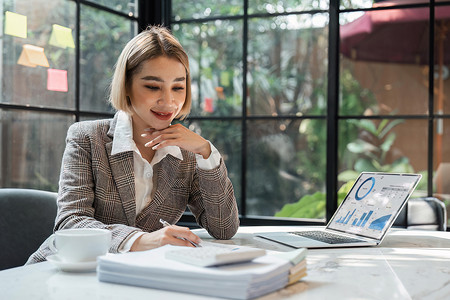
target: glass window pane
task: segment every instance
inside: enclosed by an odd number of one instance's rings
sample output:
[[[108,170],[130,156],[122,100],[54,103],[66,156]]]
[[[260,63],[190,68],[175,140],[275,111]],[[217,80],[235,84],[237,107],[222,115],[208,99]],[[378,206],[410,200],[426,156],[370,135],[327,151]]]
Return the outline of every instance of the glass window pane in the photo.
[[[216,1],[204,0],[188,1],[180,0],[171,0],[172,10],[172,19],[178,21],[184,19],[198,19],[214,17],[219,16],[230,16],[243,15],[243,0],[214,0]]]
[[[80,45],[81,49],[80,70],[80,106],[82,111],[108,112],[112,112],[112,109],[107,101],[109,85],[111,81],[116,61],[126,43],[136,34],[136,22],[128,19],[82,5],[81,8],[81,14]]]
[[[368,11],[363,13],[346,13],[340,15],[340,42],[341,52],[347,57],[354,60],[387,63],[391,63],[411,65],[426,65],[428,62],[429,49],[428,45],[429,19],[429,8],[409,8],[407,9],[399,9]]]
[[[392,64],[362,62],[352,61],[344,58],[341,62],[340,79],[340,115],[426,115],[428,112],[428,98],[427,75],[423,73],[423,67]]]
[[[71,1],[54,0],[56,1],[33,0],[31,1],[2,1],[0,5],[3,10],[0,20],[5,26],[0,45],[2,54],[1,61],[0,75],[2,79],[0,102],[20,105],[50,107],[54,108],[75,109],[75,39],[76,35],[75,28],[75,20],[76,4]],[[35,65],[26,55],[35,50],[26,45],[42,48]],[[20,21],[16,24],[10,17],[9,12],[21,15],[26,19],[26,24]],[[52,36],[58,35],[58,28],[69,42],[55,42]],[[14,36],[20,26],[22,23],[26,29],[26,37],[20,37]],[[37,10],[36,7],[46,7],[46,10]],[[25,58],[18,63],[22,53]]]
[[[67,129],[75,120],[73,116],[39,112],[4,110],[0,110],[0,135],[2,142],[0,149],[1,160],[0,161],[0,187],[29,188],[57,191],[60,171],[61,161],[65,146],[65,140]]]
[[[102,116],[86,115],[81,114],[79,118],[80,121],[96,120],[107,119],[112,119],[114,116],[114,114],[112,114],[109,116]]]
[[[248,121],[247,150],[247,184],[246,188],[247,214],[252,215],[299,218],[324,218],[325,214],[326,126],[326,121],[322,119],[316,119],[294,120],[287,119],[283,120],[266,120]]]
[[[407,9],[412,14],[425,17],[423,22],[404,22],[400,19],[392,20],[398,14],[398,10],[374,11],[364,13],[355,19],[355,14],[342,14],[340,31],[341,37],[340,90],[340,115],[379,114],[391,115],[414,114],[427,114],[428,110],[428,25],[428,8]],[[361,30],[370,25],[371,31]]]
[[[327,86],[328,34],[328,14],[316,14],[312,15],[294,15],[263,19],[250,19],[249,26],[248,83],[249,87],[248,114],[253,115],[304,115],[309,114],[318,115],[326,113]]]
[[[439,118],[435,120],[435,132],[434,155],[434,169],[444,168],[438,172],[441,173],[445,169],[449,168],[450,172],[450,118]],[[441,194],[443,190],[447,190],[450,197],[450,174],[443,176],[439,175],[440,179],[434,183],[437,185],[436,193]]]
[[[450,221],[450,133],[450,118],[443,118],[441,119],[437,119],[435,123],[436,129],[434,157],[434,169],[435,171],[433,179],[433,196],[443,200],[447,208],[447,216]]]
[[[240,116],[242,113],[242,82],[243,78],[242,63],[242,21],[218,20],[214,22],[192,24],[174,25],[173,32],[185,49],[189,56],[190,64],[192,88],[192,103],[191,116]]]
[[[232,182],[237,202],[239,208],[241,205],[241,172],[242,168],[241,163],[242,163],[241,158],[242,153],[241,150],[242,130],[241,121],[208,120],[191,120],[193,121],[185,120],[182,124],[211,142],[217,149],[220,153],[226,165],[229,177]]]
[[[367,8],[383,6],[404,5],[409,4],[425,3],[424,4],[431,2],[428,0],[392,0],[388,1],[378,0],[341,0],[340,3],[340,9],[348,9]],[[437,0],[436,2],[442,1],[446,1],[444,0]]]
[[[327,10],[329,7],[329,1],[325,0],[305,0],[307,1],[289,0],[282,1],[276,0],[249,0],[249,14],[264,13],[274,14],[274,13],[297,12],[315,10]]]
[[[437,6],[435,9],[435,16],[436,20],[434,25],[435,35],[435,66],[434,75],[435,81],[434,86],[436,90],[435,95],[435,112],[439,114],[450,114],[449,100],[444,101],[449,98],[450,92],[450,73],[449,69],[450,61],[450,26],[450,5],[448,6]]]
[[[117,11],[125,13],[131,16],[137,16],[138,14],[138,1],[136,0],[87,0],[90,2],[96,3],[112,9]]]
[[[413,194],[416,196],[425,196],[427,192],[427,167],[428,143],[426,142],[428,138],[427,120],[399,119],[384,119],[380,120],[362,119],[349,119],[347,120],[341,120],[339,124],[339,147],[338,151],[339,159],[339,163],[338,167],[339,173],[338,178],[341,184],[356,179],[360,172],[366,171],[385,172],[414,173],[420,173],[424,176]]]

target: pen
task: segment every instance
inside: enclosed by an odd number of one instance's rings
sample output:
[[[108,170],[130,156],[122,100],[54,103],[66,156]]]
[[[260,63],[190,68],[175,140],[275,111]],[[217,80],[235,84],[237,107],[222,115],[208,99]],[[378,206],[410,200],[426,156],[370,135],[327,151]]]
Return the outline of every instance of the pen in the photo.
[[[177,238],[184,240],[185,240],[189,242],[195,247],[201,247],[201,245],[194,242],[188,239],[180,237]],[[165,227],[171,226],[171,224],[166,221],[162,219],[160,219],[159,222]]]

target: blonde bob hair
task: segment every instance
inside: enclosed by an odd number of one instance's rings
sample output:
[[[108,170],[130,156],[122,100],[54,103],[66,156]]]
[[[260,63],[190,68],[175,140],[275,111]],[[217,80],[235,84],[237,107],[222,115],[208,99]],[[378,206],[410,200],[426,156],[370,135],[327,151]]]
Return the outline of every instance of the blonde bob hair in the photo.
[[[157,57],[164,56],[177,59],[184,65],[186,72],[186,98],[182,108],[176,118],[184,119],[189,114],[191,106],[191,83],[188,56],[179,42],[166,28],[158,26],[152,26],[141,32],[126,44],[119,57],[116,64],[113,77],[110,88],[110,95],[109,100],[112,106],[117,110],[121,110],[131,114],[131,104],[127,96],[127,90],[131,85],[134,75],[141,70],[143,62]]]

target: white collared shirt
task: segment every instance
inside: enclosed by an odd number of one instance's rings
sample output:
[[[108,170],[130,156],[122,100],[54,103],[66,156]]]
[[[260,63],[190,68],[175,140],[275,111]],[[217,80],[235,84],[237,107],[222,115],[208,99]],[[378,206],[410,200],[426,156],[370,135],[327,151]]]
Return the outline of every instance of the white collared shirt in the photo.
[[[169,154],[178,159],[183,160],[181,149],[177,146],[168,146],[156,150],[154,157],[150,163],[143,158],[133,139],[133,133],[131,116],[122,111],[119,111],[113,141],[111,155],[129,151],[133,151],[134,163],[135,188],[136,208],[136,216],[151,202],[151,195],[153,188],[153,166],[159,162]],[[202,155],[196,154],[196,159],[198,167],[202,169],[209,170],[219,167],[221,156],[217,149],[209,141],[211,149],[211,155],[205,160]],[[130,237],[122,248],[120,252],[126,252],[130,250],[132,243],[142,234],[135,234]]]

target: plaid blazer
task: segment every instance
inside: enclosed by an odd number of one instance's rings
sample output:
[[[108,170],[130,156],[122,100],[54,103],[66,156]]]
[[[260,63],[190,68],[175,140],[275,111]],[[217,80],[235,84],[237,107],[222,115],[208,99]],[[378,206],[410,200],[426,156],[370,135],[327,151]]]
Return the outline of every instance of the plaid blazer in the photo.
[[[133,151],[111,155],[113,137],[117,118],[117,113],[114,119],[78,122],[69,127],[66,142],[66,147],[62,161],[58,198],[58,210],[54,230],[86,227],[105,228],[112,232],[112,243],[109,251],[115,254],[129,235],[137,231],[151,232],[163,228],[158,219],[162,218],[172,224],[176,223],[188,207],[195,217],[198,224],[207,230],[212,237],[219,239],[229,239],[235,234],[239,226],[238,210],[231,181],[228,177],[226,168],[222,159],[218,168],[211,170],[203,170],[197,167],[195,154],[182,149],[183,161],[168,155],[154,166],[152,201],[140,214],[136,215]],[[53,254],[45,241],[41,246],[29,259],[27,263],[43,261],[46,256]]]

